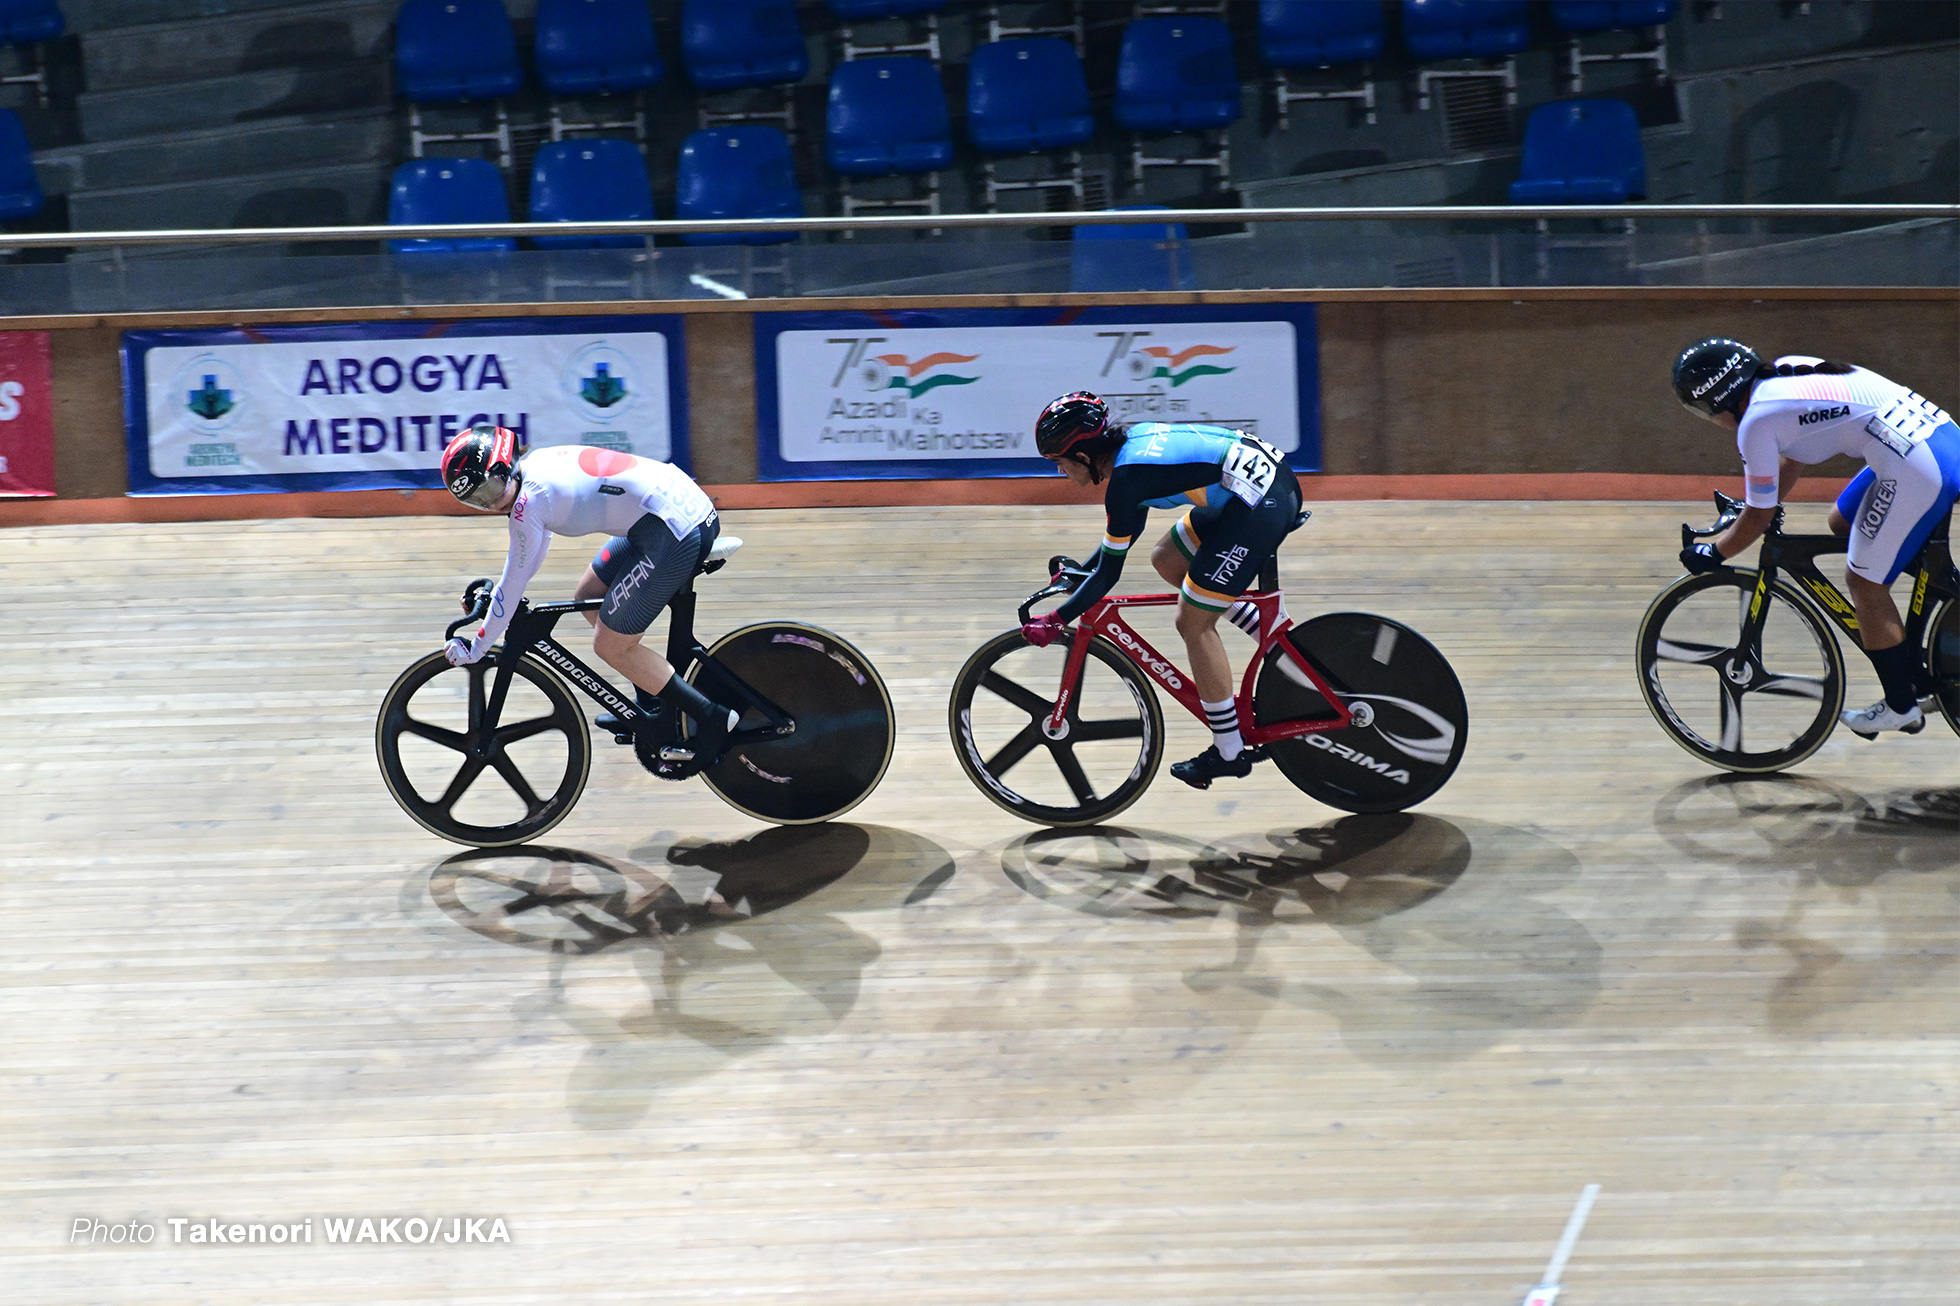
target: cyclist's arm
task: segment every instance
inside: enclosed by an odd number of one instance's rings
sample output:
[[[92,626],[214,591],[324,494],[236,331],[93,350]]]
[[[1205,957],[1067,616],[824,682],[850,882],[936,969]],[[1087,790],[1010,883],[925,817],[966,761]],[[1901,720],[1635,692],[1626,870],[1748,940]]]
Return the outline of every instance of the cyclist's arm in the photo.
[[[1129,494],[1128,467],[1113,470],[1106,499],[1107,511],[1106,531],[1090,576],[1053,614],[1066,623],[1072,622],[1109,593],[1120,578],[1128,552],[1144,526],[1149,511]]]
[[[540,515],[535,505],[526,505],[521,498],[510,519],[510,547],[503,573],[493,590],[487,616],[471,641],[471,659],[480,658],[505,631],[529,581],[539,569],[549,546],[549,534],[538,519]]]

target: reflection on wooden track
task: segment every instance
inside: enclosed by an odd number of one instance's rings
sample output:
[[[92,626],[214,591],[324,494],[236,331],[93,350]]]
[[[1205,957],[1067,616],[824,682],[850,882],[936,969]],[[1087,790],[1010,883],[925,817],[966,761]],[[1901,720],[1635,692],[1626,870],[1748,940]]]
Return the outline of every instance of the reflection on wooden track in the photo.
[[[495,569],[502,531],[483,520],[50,527],[0,533],[0,633],[10,747],[0,757],[0,919],[6,920],[1,1255],[9,1302],[685,1302],[767,1296],[821,1303],[1178,1302],[1483,1303],[1523,1297],[1584,1183],[1604,1189],[1563,1281],[1574,1303],[1790,1304],[1951,1300],[1960,969],[1960,743],[1939,730],[1873,745],[1836,737],[1794,777],[1736,778],[1705,772],[1657,731],[1632,685],[1631,629],[1673,568],[1673,524],[1704,509],[1669,505],[1336,503],[1288,542],[1292,610],[1379,610],[1427,633],[1460,670],[1478,728],[1456,779],[1416,813],[1356,819],[1314,805],[1272,774],[1197,794],[1164,779],[1114,827],[1054,832],[1015,823],[969,788],[944,737],[946,685],[968,651],[1007,624],[1044,558],[1094,537],[1094,511],[1066,508],[730,513],[749,548],[702,591],[704,633],[774,614],[836,627],[877,662],[899,709],[900,747],[881,789],[845,823],[785,830],[750,823],[693,784],[665,788],[601,737],[591,787],[547,847],[462,851],[419,832],[382,792],[370,745],[375,702],[398,670],[435,645],[462,579]],[[502,1216],[512,1245],[325,1245],[323,1217]],[[171,1246],[170,1217],[288,1222],[315,1217],[313,1245]],[[69,1245],[77,1217],[155,1224],[149,1246]],[[586,554],[560,542],[536,592],[567,590]],[[1175,722],[1169,757],[1203,747],[1195,723]],[[1876,693],[1860,660],[1852,697]]]

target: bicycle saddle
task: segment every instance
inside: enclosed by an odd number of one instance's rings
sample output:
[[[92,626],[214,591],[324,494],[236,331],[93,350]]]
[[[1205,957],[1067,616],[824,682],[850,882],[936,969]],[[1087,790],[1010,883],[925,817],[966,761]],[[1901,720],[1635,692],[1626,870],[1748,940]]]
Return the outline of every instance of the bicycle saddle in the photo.
[[[720,535],[711,546],[707,557],[700,566],[697,574],[710,574],[720,569],[734,553],[742,547],[744,541],[739,537],[728,535]]]

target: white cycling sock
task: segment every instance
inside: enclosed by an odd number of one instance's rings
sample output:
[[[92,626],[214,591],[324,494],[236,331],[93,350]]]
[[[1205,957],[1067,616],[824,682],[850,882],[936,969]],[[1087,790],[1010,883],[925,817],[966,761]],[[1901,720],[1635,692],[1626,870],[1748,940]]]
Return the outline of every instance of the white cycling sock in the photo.
[[[1238,728],[1235,701],[1229,698],[1220,702],[1201,701],[1210,728],[1213,734],[1213,740],[1221,758],[1226,761],[1234,760],[1245,748]]]

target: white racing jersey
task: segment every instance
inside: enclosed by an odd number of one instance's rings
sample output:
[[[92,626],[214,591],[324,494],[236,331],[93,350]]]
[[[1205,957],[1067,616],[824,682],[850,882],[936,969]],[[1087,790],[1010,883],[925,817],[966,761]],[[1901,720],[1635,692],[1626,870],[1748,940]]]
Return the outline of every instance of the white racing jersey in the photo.
[[[471,642],[471,659],[479,658],[503,634],[528,583],[542,565],[552,534],[625,536],[646,514],[658,516],[679,540],[707,520],[713,511],[712,502],[693,480],[673,465],[595,447],[555,446],[538,450],[521,459],[522,484],[509,514],[510,549],[502,576],[493,590],[487,616]]]
[[[1770,377],[1755,384],[1738,430],[1738,445],[1744,465],[1747,505],[1758,508],[1774,507],[1779,501],[1779,459],[1786,458],[1802,464],[1816,464],[1840,454],[1858,457],[1875,466],[1892,455],[1901,458],[1952,417],[1915,392],[1865,368],[1847,373]],[[1777,364],[1814,365],[1822,360],[1807,355],[1777,358]]]

